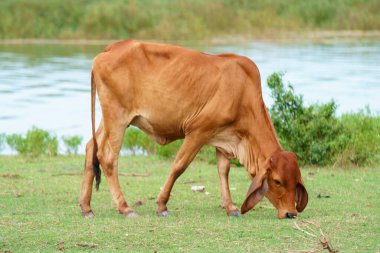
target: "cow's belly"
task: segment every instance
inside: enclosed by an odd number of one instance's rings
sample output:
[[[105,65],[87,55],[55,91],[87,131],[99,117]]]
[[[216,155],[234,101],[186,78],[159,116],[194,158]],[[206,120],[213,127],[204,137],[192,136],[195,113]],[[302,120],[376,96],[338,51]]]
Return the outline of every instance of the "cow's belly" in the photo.
[[[178,126],[168,124],[168,122],[156,122],[146,117],[140,115],[138,116],[137,116],[132,120],[131,125],[133,125],[137,127],[143,131],[160,145],[164,145],[178,139],[184,138],[184,134],[181,130],[176,127]]]

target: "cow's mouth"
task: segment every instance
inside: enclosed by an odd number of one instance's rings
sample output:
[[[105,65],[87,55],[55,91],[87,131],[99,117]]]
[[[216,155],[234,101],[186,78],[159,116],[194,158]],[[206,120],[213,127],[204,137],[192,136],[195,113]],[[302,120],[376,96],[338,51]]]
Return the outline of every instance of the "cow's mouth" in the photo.
[[[291,218],[296,218],[297,216],[297,212],[290,212],[283,210],[278,210],[278,218],[280,219],[289,218],[293,219]]]

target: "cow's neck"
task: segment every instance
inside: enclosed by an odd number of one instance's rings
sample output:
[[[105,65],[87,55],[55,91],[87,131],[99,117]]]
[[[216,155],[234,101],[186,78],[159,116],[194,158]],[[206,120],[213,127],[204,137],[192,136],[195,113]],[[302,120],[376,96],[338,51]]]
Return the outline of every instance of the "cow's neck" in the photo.
[[[243,149],[239,152],[242,157],[239,157],[240,162],[244,165],[251,174],[256,174],[259,170],[264,168],[264,165],[268,158],[269,158],[276,152],[282,150],[280,145],[274,128],[272,124],[268,113],[263,103],[261,104],[263,105],[255,107],[256,109],[252,114],[249,120],[252,124],[249,130],[247,135],[243,138],[241,144]]]

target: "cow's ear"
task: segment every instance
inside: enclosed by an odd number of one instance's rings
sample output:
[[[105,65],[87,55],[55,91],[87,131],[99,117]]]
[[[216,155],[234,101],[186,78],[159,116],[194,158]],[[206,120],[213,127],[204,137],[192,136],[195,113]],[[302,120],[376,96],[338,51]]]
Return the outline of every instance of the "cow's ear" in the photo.
[[[243,214],[247,212],[253,208],[257,203],[261,201],[264,196],[266,191],[268,190],[267,175],[267,170],[263,170],[263,172],[259,174],[256,175],[253,179],[251,184],[249,188],[244,202],[241,207],[241,213]]]
[[[308,193],[302,181],[300,181],[296,186],[296,208],[298,212],[302,212],[305,208],[308,202]]]

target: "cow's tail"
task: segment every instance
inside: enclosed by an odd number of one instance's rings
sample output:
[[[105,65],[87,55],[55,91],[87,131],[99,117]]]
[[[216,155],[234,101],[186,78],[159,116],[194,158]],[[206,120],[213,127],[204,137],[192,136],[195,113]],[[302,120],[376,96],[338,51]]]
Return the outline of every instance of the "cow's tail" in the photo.
[[[92,160],[94,175],[95,175],[96,183],[95,187],[97,191],[99,189],[99,185],[101,181],[101,171],[99,165],[99,161],[97,155],[98,150],[98,146],[96,138],[95,127],[95,106],[96,92],[96,88],[93,70],[91,73],[91,111],[92,129],[93,149],[93,160]]]

